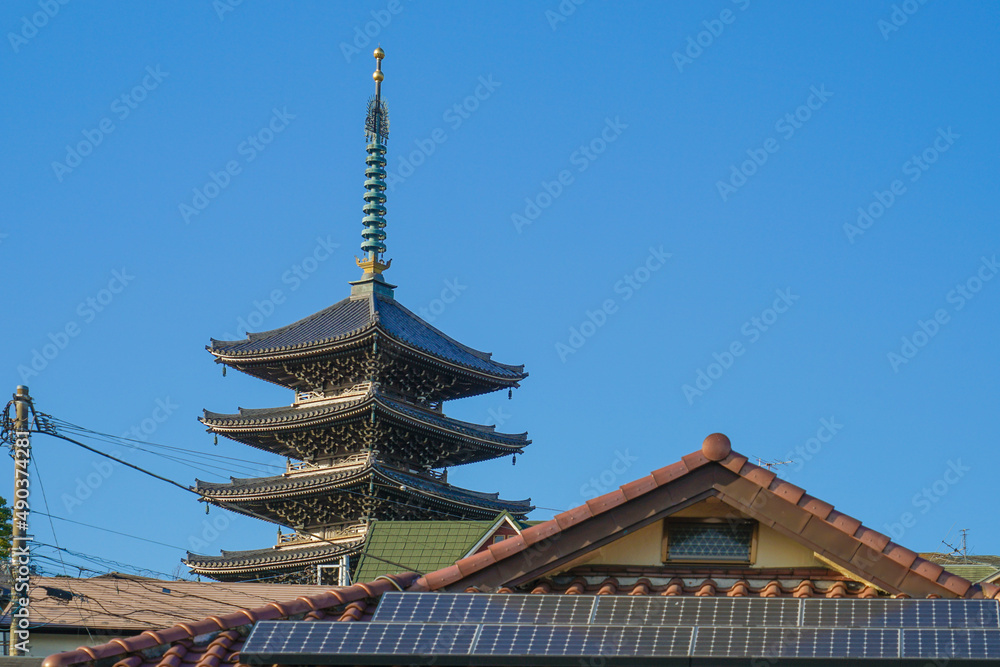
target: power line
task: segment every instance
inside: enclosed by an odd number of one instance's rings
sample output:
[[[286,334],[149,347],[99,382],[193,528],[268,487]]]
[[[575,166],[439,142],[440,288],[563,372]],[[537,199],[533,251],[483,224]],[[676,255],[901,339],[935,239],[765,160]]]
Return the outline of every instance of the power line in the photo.
[[[43,483],[36,457],[31,457],[31,462],[34,466],[41,493],[46,512],[41,513],[50,517],[49,520],[50,528],[52,532],[53,539],[58,547],[58,540],[54,526],[51,517],[48,513],[49,507],[48,505]],[[65,563],[63,563],[63,568],[64,574],[69,575],[66,571]]]
[[[125,441],[144,442],[122,437],[112,436],[74,425],[44,414],[48,427],[37,431],[65,440],[101,456],[115,461],[135,470],[188,492],[199,496],[201,500],[220,507],[224,506],[201,494],[192,488],[111,455],[57,432],[56,427],[59,426],[84,433],[96,438],[111,442],[121,442]],[[424,507],[389,498],[385,498],[380,501],[468,521],[466,516],[431,507]],[[232,511],[273,523],[283,524],[243,506]],[[357,553],[403,569],[412,569],[404,565],[370,554],[364,549]],[[173,548],[179,547],[137,537],[80,522],[73,522],[90,527],[135,538]],[[326,537],[301,529],[296,529],[296,532],[336,546],[341,546]],[[369,498],[363,494],[341,489],[341,492],[364,498]],[[395,490],[397,487],[384,484],[377,484],[381,487]],[[162,447],[182,451],[187,451],[180,448],[171,448],[165,445],[158,445]],[[146,569],[146,571],[172,577],[164,573]],[[141,569],[119,563],[119,565],[137,570]],[[149,451],[139,447],[133,447],[145,451]],[[166,458],[177,458],[160,455]],[[109,559],[105,562],[116,562]],[[415,570],[419,575],[424,573]],[[63,550],[71,554],[70,550]]]
[[[145,572],[163,576],[169,579],[175,580],[178,578],[167,573],[147,568],[142,568],[110,559],[53,545],[35,540],[35,544],[41,546],[58,550],[89,562],[101,565],[109,565],[132,570],[138,573]],[[91,571],[99,572],[96,569]],[[114,570],[108,570],[110,573]]]
[[[188,551],[185,548],[170,544],[110,529],[58,516],[35,510],[35,513],[42,514],[50,518],[76,524],[82,526],[107,532],[154,544],[184,551]]]
[[[175,452],[183,453],[198,457],[229,462],[237,468],[241,468],[257,474],[253,467],[280,470],[284,466],[261,462],[249,462],[242,458],[228,456],[162,444],[99,432],[56,418],[50,418],[51,423],[63,429],[89,435],[97,439],[101,439],[155,455],[174,460],[183,460],[170,457],[146,448],[153,447]]]

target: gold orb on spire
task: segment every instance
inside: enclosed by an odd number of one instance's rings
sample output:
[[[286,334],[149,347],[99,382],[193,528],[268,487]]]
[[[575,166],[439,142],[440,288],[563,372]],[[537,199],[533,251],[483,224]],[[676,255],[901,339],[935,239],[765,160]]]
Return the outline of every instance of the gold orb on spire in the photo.
[[[374,57],[379,60],[384,59],[385,55],[384,51],[382,50],[380,46],[375,49],[374,53]]]
[[[380,70],[376,70],[373,74],[373,78],[376,82],[380,82],[384,80],[384,76],[382,72]]]

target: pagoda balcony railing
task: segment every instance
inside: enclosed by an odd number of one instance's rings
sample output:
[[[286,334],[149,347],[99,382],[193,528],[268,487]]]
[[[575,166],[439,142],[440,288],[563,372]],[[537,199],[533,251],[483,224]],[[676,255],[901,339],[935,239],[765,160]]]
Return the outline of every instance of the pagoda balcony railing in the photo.
[[[343,458],[337,459],[326,466],[310,462],[302,461],[296,461],[288,459],[286,465],[286,474],[310,471],[325,471],[347,467],[355,467],[366,464],[372,456],[369,452],[362,454],[356,454]]]
[[[280,535],[278,539],[278,546],[284,545],[301,544],[331,540],[348,539],[360,537],[365,535],[368,527],[367,524],[352,524],[347,526],[323,530],[314,531],[314,534],[289,533]]]
[[[426,470],[419,473],[422,475],[441,482],[443,483],[447,483],[447,470],[443,470],[439,472],[434,470]]]
[[[347,389],[333,390],[326,392],[319,390],[301,391],[296,393],[296,403],[315,401],[326,399],[333,399],[343,397],[350,397],[366,394],[371,387],[371,382],[362,382],[354,385]]]

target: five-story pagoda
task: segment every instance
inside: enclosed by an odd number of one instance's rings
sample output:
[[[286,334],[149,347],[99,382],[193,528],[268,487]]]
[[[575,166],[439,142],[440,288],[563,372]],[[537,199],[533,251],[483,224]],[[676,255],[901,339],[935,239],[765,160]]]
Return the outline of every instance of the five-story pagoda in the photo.
[[[217,557],[189,553],[184,562],[197,574],[224,581],[283,580],[291,582],[338,583],[323,575],[324,567],[337,566],[342,584],[347,561],[359,552],[370,520],[491,519],[505,510],[520,520],[533,508],[528,501],[506,501],[494,495],[448,485],[446,468],[520,453],[530,442],[525,434],[502,434],[490,427],[455,420],[442,414],[443,402],[514,387],[527,376],[522,366],[505,365],[446,336],[398,303],[382,274],[392,262],[382,262],[385,250],[387,107],[381,96],[383,50],[376,49],[375,94],[369,101],[365,128],[367,147],[365,182],[361,279],[352,283],[351,296],[299,322],[238,341],[212,341],[208,349],[219,363],[296,391],[292,406],[217,414],[206,410],[202,420],[210,432],[289,458],[287,471],[280,476],[234,480],[220,484],[197,481],[195,489],[206,502],[294,529],[271,548],[224,552]]]

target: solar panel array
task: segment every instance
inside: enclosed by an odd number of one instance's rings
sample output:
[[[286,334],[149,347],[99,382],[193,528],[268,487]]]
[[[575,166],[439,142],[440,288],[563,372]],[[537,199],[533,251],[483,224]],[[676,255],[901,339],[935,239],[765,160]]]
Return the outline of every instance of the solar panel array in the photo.
[[[609,664],[671,658],[810,658],[1000,660],[1000,607],[996,600],[950,600],[832,599],[531,595],[495,595],[452,593],[386,593],[369,623],[330,623],[283,621],[258,622],[241,651],[241,661],[252,664],[395,664],[420,662],[433,655],[437,664],[467,664],[471,656],[477,664],[510,664],[527,659],[552,664],[579,664],[580,660],[598,658]]]

